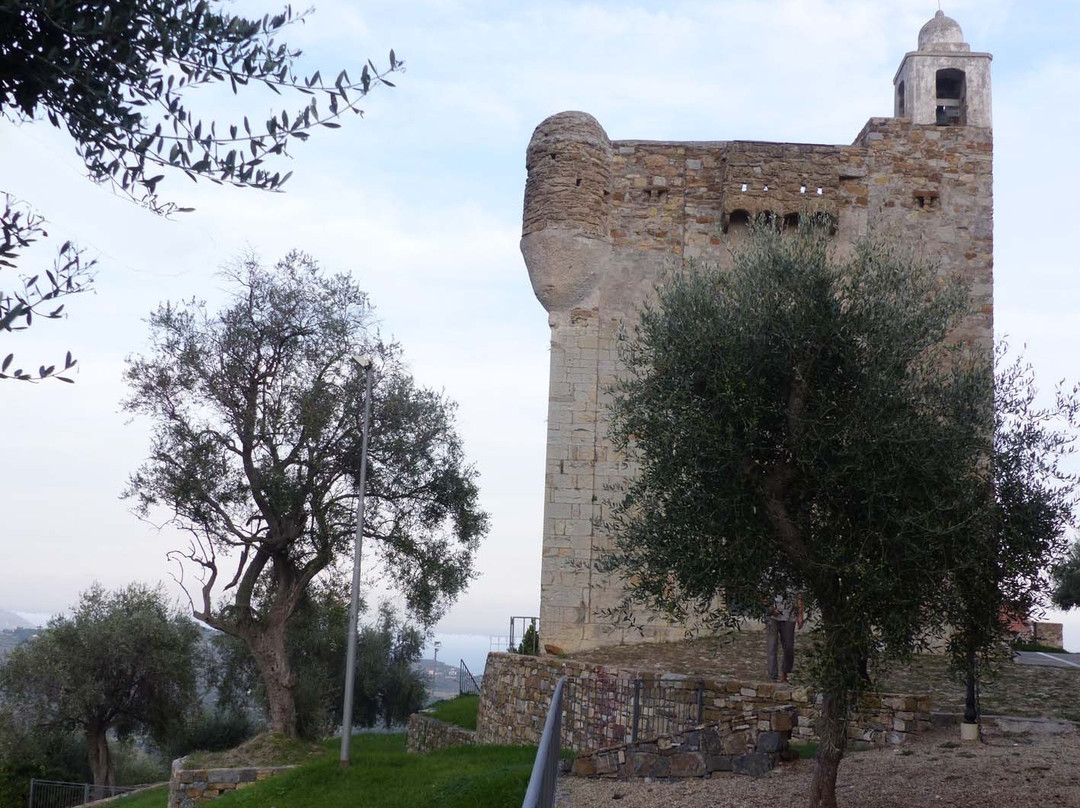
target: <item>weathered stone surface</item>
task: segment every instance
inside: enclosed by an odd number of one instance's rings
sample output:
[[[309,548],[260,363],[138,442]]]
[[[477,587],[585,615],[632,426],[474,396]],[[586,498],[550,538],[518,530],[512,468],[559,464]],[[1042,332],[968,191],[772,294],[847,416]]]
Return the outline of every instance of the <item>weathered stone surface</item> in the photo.
[[[709,755],[718,755],[723,754],[723,735],[719,727],[711,727],[702,731],[702,751]]]
[[[771,713],[770,718],[771,729],[777,731],[792,731],[797,717],[793,711],[783,710],[778,710]]]
[[[597,772],[596,761],[594,757],[590,755],[578,757],[574,762],[574,773],[579,776],[594,776]]]
[[[597,774],[613,774],[618,771],[619,763],[617,754],[610,752],[605,752],[596,754],[595,762]]]
[[[473,743],[476,735],[475,731],[468,730],[416,712],[410,716],[407,729],[406,750],[411,753],[422,753],[437,749],[469,745]]]
[[[733,770],[732,756],[728,755],[708,755],[706,758],[706,765],[709,772],[729,772]]]
[[[787,739],[783,733],[776,731],[765,731],[758,734],[755,751],[763,753],[778,753],[787,746]]]
[[[683,751],[670,756],[670,777],[700,777],[707,773],[707,769],[704,755],[699,752]]]
[[[632,752],[627,758],[626,766],[620,769],[620,775],[628,777],[665,777],[671,774],[671,762],[669,758],[655,754],[639,752]]]
[[[763,775],[773,768],[776,760],[776,756],[758,752],[732,757],[732,769],[734,773],[755,776]]]
[[[748,745],[748,737],[746,732],[732,732],[723,739],[722,744],[724,754],[735,755],[743,754],[746,750]]]
[[[247,786],[293,768],[292,766],[277,767],[200,769],[196,770],[184,770],[182,758],[172,762],[167,808],[193,808],[239,788]]]

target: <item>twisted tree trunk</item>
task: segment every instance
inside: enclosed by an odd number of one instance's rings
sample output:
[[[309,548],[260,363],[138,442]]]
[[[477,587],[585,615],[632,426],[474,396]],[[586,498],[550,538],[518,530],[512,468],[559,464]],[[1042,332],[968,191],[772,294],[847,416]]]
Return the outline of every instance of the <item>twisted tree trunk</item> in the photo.
[[[115,775],[107,739],[108,723],[96,720],[88,725],[85,732],[88,765],[92,774],[93,782],[95,787],[113,786],[115,782]],[[95,798],[107,796],[102,788],[102,794],[94,794]]]
[[[297,733],[295,698],[296,682],[286,650],[285,639],[285,621],[272,621],[265,629],[250,637],[249,646],[265,686],[271,730],[294,738]]]
[[[814,763],[809,802],[810,808],[836,808],[836,779],[846,743],[846,725],[845,693],[829,691],[823,695],[820,715],[815,727],[819,740],[819,745]]]

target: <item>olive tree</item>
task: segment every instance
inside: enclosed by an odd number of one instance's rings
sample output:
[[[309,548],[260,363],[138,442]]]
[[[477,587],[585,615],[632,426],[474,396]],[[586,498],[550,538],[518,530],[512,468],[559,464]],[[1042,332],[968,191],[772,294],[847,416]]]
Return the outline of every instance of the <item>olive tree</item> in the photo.
[[[1070,609],[1080,606],[1080,541],[1073,544],[1066,557],[1059,562],[1053,570],[1054,588],[1052,599],[1053,604],[1061,609]]]
[[[621,576],[627,595],[622,616],[633,620],[636,603],[681,619],[693,613],[712,625],[762,615],[774,597],[798,591],[817,618],[811,630],[809,678],[822,697],[816,732],[820,739],[810,797],[811,806],[835,806],[835,779],[845,748],[847,715],[867,683],[860,673],[869,658],[880,671],[944,633],[946,619],[964,603],[973,621],[999,620],[1000,598],[989,601],[974,592],[988,577],[979,571],[1000,561],[1000,532],[995,534],[993,477],[995,417],[992,356],[952,337],[968,311],[967,291],[893,244],[878,240],[859,241],[848,259],[834,260],[827,229],[807,218],[797,232],[779,232],[768,219],[755,222],[753,236],[728,271],[693,265],[672,272],[620,342],[625,374],[614,392],[610,423],[613,442],[637,471],[616,501],[607,525],[613,544],[600,566]]]
[[[201,303],[162,304],[150,317],[151,350],[128,360],[125,377],[130,389],[126,410],[149,417],[153,436],[148,459],[131,477],[126,494],[146,519],[167,513],[167,521],[189,535],[189,547],[172,552],[197,619],[244,642],[258,666],[268,705],[271,729],[296,734],[295,675],[288,652],[287,625],[314,580],[351,552],[361,451],[364,372],[353,359],[362,353],[375,356],[364,542],[390,585],[400,590],[412,614],[424,625],[433,623],[470,582],[474,555],[488,521],[479,504],[475,469],[467,463],[454,423],[454,405],[442,394],[417,386],[404,363],[399,346],[378,337],[367,297],[348,274],[325,274],[311,257],[294,251],[269,269],[252,256],[228,272],[229,300],[215,313]]]
[[[116,779],[108,741],[110,733],[148,732],[162,741],[183,722],[184,711],[196,700],[195,657],[199,633],[196,624],[169,604],[162,589],[134,584],[111,593],[96,584],[81,595],[70,616],[56,616],[38,636],[14,649],[0,669],[0,691],[7,706],[14,706],[23,720],[40,729],[63,732],[80,731],[85,734],[88,763],[95,785],[113,785]]]
[[[978,690],[980,682],[995,675],[1000,663],[1011,658],[1014,617],[1025,619],[1039,612],[1048,599],[1055,599],[1054,576],[1067,547],[1067,529],[1073,527],[1079,477],[1066,460],[1075,452],[1080,404],[1076,389],[1059,386],[1050,404],[1040,403],[1033,368],[1019,357],[1009,361],[1006,344],[999,345],[995,374],[993,447],[989,459],[987,506],[976,516],[983,521],[977,529],[966,531],[952,554],[947,615],[949,626],[948,646],[952,667],[966,685],[965,722],[976,724],[979,718]]]

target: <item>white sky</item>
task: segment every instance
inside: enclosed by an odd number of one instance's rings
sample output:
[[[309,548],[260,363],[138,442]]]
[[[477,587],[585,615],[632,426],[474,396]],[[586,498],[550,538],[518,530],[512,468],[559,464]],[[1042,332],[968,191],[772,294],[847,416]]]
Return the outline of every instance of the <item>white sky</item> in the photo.
[[[69,347],[79,359],[78,383],[0,386],[0,607],[36,613],[62,611],[95,579],[112,588],[134,580],[169,582],[164,554],[178,539],[139,523],[118,495],[147,449],[147,427],[120,414],[122,360],[146,345],[145,315],[162,299],[219,298],[218,267],[250,246],[271,262],[293,247],[303,248],[332,270],[351,270],[373,297],[385,330],[400,339],[420,383],[444,389],[460,403],[459,422],[469,455],[480,469],[483,505],[492,513],[492,530],[478,557],[481,576],[437,628],[441,636],[505,634],[508,617],[538,613],[548,352],[547,316],[533,295],[518,248],[526,146],[534,126],[551,113],[577,108],[593,113],[613,138],[701,140],[748,139],[849,144],[869,116],[891,115],[893,73],[938,5],[930,0],[794,0],[706,2],[478,2],[434,0],[362,6],[348,0],[321,0],[314,15],[285,38],[305,50],[304,67],[332,75],[342,66],[357,74],[366,57],[383,65],[392,46],[409,70],[369,98],[365,116],[336,131],[322,130],[294,149],[294,176],[283,196],[228,189],[175,176],[162,183],[165,195],[198,210],[173,222],[159,220],[86,181],[69,141],[46,125],[0,125],[0,188],[31,202],[47,216],[56,240],[72,238],[101,260],[95,294],[69,300],[67,321],[42,323],[3,344],[31,367],[61,359]],[[973,50],[994,53],[996,308],[997,333],[1025,345],[1047,390],[1060,378],[1079,378],[1080,285],[1071,220],[1080,171],[1075,152],[1080,121],[1080,5],[1055,1],[950,0],[944,10],[959,21]],[[278,98],[259,93],[234,100],[220,93],[206,95],[207,115],[227,124],[245,113],[266,117]],[[1065,644],[1080,648],[1080,617],[1072,615]],[[244,0],[236,8],[260,15],[277,7]],[[457,662],[448,642],[439,658]]]

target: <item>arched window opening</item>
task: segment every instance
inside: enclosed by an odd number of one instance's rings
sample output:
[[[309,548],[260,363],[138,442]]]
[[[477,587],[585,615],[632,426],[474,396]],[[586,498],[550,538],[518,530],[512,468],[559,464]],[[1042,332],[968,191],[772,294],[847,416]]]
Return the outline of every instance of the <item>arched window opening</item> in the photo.
[[[936,74],[936,124],[943,126],[957,126],[966,125],[966,77],[964,71],[952,68],[938,70]]]
[[[901,118],[905,117],[906,110],[905,97],[905,84],[902,80],[897,86],[897,94],[895,108],[895,116]]]

